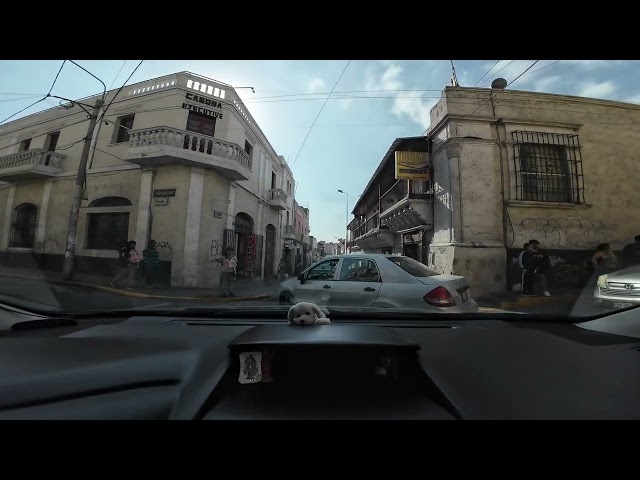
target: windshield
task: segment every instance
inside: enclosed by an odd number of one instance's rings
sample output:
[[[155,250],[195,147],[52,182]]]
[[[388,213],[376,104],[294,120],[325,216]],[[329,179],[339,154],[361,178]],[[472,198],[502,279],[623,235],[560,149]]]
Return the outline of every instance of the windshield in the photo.
[[[291,61],[31,60],[0,62],[0,248],[0,303],[47,312],[157,311],[196,306],[204,312],[229,307],[254,311],[260,305],[286,310],[294,304],[307,301],[328,309],[419,310],[429,319],[455,314],[494,315],[498,312],[530,318],[548,313],[570,320],[640,306],[640,230],[637,152],[640,148],[640,90],[632,80],[640,70],[638,61],[572,60],[323,60]]]

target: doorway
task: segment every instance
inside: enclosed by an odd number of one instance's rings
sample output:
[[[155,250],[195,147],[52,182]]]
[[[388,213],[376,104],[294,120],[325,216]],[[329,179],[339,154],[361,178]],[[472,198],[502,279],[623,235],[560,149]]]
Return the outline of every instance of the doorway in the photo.
[[[276,229],[274,225],[270,224],[266,228],[265,255],[265,279],[272,278],[274,274],[275,260],[276,234]]]

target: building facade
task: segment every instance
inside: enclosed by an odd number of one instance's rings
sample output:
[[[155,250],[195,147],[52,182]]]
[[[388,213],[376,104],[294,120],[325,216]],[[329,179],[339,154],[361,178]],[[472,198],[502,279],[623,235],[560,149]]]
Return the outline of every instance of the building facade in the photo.
[[[277,154],[231,85],[186,72],[182,72],[128,86],[115,99],[116,89],[107,93],[104,105],[112,105],[93,131],[76,241],[76,271],[112,274],[118,248],[129,239],[135,239],[141,251],[152,238],[158,243],[166,281],[174,286],[209,287],[219,285],[220,263],[213,261],[229,246],[239,257],[238,275],[257,279],[273,277],[291,233],[294,210],[294,178],[283,157]],[[93,105],[100,96],[94,96],[60,108],[53,108],[0,126],[0,230],[0,257],[2,264],[60,270],[64,259],[72,191],[88,126],[87,115],[78,103]]]
[[[538,239],[551,255],[552,268],[548,274],[552,291],[583,284],[586,278],[585,262],[600,243],[608,243],[618,251],[640,233],[640,211],[634,207],[640,200],[640,193],[632,180],[640,173],[638,158],[640,147],[640,106],[613,101],[531,92],[456,87],[447,87],[431,112],[431,126],[422,138],[396,140],[382,162],[353,212],[355,218],[350,224],[356,244],[365,250],[409,254],[441,273],[465,275],[470,281],[476,297],[511,289],[521,275],[514,262],[524,243],[532,239]],[[427,152],[431,166],[431,178],[429,182],[396,181],[385,161],[392,151],[412,150]]]

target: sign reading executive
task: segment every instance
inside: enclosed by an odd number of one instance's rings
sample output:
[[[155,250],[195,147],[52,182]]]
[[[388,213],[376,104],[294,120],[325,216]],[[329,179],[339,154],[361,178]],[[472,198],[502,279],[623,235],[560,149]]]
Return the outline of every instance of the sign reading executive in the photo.
[[[430,180],[430,165],[428,155],[426,152],[417,152],[395,151],[395,179],[422,180]]]
[[[209,116],[213,118],[217,118],[222,119],[224,113],[214,109],[222,110],[222,105],[219,101],[205,97],[200,96],[189,93],[186,93],[186,98],[191,101],[198,102],[211,107],[211,109],[206,108],[191,104],[186,102],[182,104],[182,108]]]

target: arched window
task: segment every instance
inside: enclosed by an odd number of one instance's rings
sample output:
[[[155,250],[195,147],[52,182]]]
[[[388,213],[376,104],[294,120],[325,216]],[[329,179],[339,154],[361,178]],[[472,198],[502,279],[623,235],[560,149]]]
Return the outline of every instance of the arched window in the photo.
[[[122,197],[103,197],[92,201],[87,209],[87,227],[86,248],[91,249],[114,250],[118,249],[129,240],[129,222],[131,201]]]
[[[253,220],[251,216],[243,212],[241,212],[235,215],[235,231],[238,233],[247,234],[251,234],[253,231]]]
[[[34,204],[26,203],[20,205],[14,209],[12,227],[10,247],[33,248],[34,244],[36,228],[37,212],[37,208]]]
[[[98,199],[93,200],[89,205],[90,208],[95,207],[112,207],[127,206],[131,206],[132,204],[128,199],[121,197],[103,197]]]

